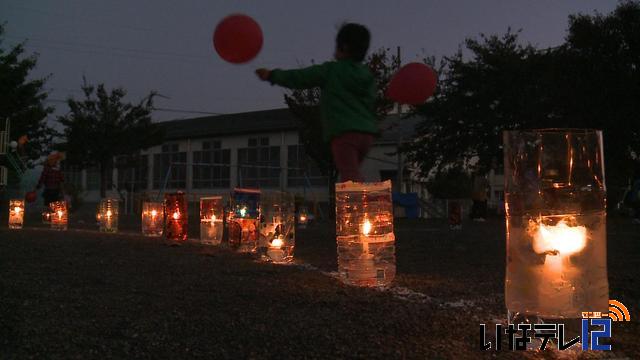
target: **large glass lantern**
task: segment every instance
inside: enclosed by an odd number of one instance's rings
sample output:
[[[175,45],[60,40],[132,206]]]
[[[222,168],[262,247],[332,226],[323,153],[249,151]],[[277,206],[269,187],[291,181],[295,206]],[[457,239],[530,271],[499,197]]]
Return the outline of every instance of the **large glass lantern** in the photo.
[[[24,200],[20,199],[11,199],[9,202],[9,214],[8,225],[9,229],[22,229],[23,225],[25,204]]]
[[[165,233],[166,239],[170,241],[180,241],[178,242],[186,241],[188,237],[188,208],[184,192],[178,192],[176,193],[166,193],[164,197]]]
[[[393,208],[390,181],[375,183],[355,183],[350,181],[336,184],[336,226],[338,257],[338,269],[341,280],[347,284],[361,286],[385,286],[390,284],[394,278],[396,273],[395,256],[395,239],[393,231]]]
[[[505,131],[504,138],[505,197],[507,244],[507,260],[505,294],[506,304],[511,322],[539,322],[545,319],[573,319],[581,317],[582,312],[607,312],[609,298],[606,259],[606,214],[605,210],[606,192],[604,172],[604,163],[601,131],[581,129],[548,129],[550,130]]]
[[[50,223],[51,229],[58,230],[67,230],[68,224],[68,210],[66,201],[54,201],[49,204],[50,212]]]
[[[108,198],[106,199],[102,199],[100,202],[97,216],[99,224],[99,231],[104,232],[114,233],[118,231],[119,203],[117,199]]]
[[[200,238],[202,243],[214,245],[218,245],[221,243],[223,232],[223,202],[221,196],[213,196],[211,197],[202,197],[200,200]]]
[[[232,199],[232,208],[229,214],[229,219],[227,223],[228,228],[229,244],[230,246],[240,252],[255,252],[257,247],[258,237],[260,211],[259,207],[260,197],[260,190],[252,189],[243,189],[237,188],[233,190]]]
[[[259,252],[263,260],[270,261],[277,263],[285,263],[293,260],[293,253],[295,242],[295,199],[293,194],[279,191],[270,191],[261,193],[260,205],[261,222],[260,231]]]
[[[162,236],[163,232],[164,222],[164,211],[162,202],[149,202],[145,201],[142,205],[142,217],[141,221],[142,233],[144,236],[153,237],[157,237]]]

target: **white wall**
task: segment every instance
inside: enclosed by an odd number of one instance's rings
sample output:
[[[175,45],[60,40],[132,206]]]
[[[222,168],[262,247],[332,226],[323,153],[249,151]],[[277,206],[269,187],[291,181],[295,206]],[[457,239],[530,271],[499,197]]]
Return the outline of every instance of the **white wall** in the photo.
[[[315,186],[310,188],[298,187],[287,187],[287,153],[289,145],[298,145],[299,140],[297,131],[283,131],[266,134],[247,134],[198,139],[186,139],[178,141],[168,141],[164,144],[179,143],[179,151],[187,152],[187,189],[165,189],[171,191],[183,190],[196,197],[200,195],[227,195],[230,190],[238,185],[237,169],[238,159],[238,149],[248,147],[248,138],[256,138],[269,137],[269,146],[280,146],[280,165],[283,169],[280,180],[281,189],[289,191],[301,196],[319,201],[328,201],[328,186]],[[198,189],[192,189],[192,175],[193,151],[201,151],[202,141],[221,140],[221,149],[230,149],[231,170],[230,175],[230,188]],[[397,170],[397,155],[389,155],[396,152],[396,144],[374,144],[362,166],[363,175],[367,181],[380,181],[380,170]],[[153,166],[153,155],[161,153],[162,145],[158,145],[141,152],[148,155],[149,167],[147,191],[154,193],[160,190],[152,188],[154,171]],[[99,191],[86,191],[84,195],[86,201],[95,202],[99,201]],[[86,186],[86,171],[83,171],[83,182]],[[114,169],[114,181],[117,180],[117,174]]]

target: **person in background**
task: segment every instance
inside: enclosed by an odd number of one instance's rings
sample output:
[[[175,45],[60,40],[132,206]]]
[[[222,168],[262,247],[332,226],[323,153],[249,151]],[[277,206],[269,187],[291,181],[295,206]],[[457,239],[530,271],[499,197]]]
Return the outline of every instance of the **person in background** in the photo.
[[[342,181],[362,182],[364,179],[360,171],[360,166],[373,143],[374,135],[378,133],[375,110],[376,86],[374,77],[368,67],[363,63],[370,44],[370,31],[362,25],[348,22],[340,28],[336,37],[334,60],[296,70],[264,69],[257,69],[256,74],[263,81],[293,89],[305,89],[319,87],[321,91],[320,105],[323,121],[323,139],[330,144],[335,165]]]
[[[489,188],[489,184],[487,179],[485,175],[475,175],[473,180],[472,193],[472,199],[473,203],[471,213],[470,215],[472,220],[481,222],[485,221],[487,212],[487,199],[488,201],[487,193]]]
[[[62,158],[61,153],[52,153],[47,159],[37,185],[36,189],[44,188],[43,195],[45,208],[48,208],[51,202],[63,200],[63,194],[64,176],[59,167],[59,163]]]

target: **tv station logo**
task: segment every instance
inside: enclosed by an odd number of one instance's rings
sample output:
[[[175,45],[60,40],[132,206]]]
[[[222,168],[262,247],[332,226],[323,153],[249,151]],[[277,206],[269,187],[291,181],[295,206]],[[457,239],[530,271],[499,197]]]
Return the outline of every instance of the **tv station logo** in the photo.
[[[559,323],[542,323],[536,324],[526,323],[502,325],[496,324],[494,343],[486,340],[486,324],[480,324],[480,350],[494,350],[499,351],[503,349],[503,338],[506,337],[506,350],[530,350],[533,339],[540,339],[539,351],[545,350],[550,342],[555,343],[558,350],[566,350],[581,343],[581,350],[588,350],[611,351],[611,345],[599,341],[612,338],[612,323],[620,321],[630,321],[630,314],[626,306],[616,300],[609,300],[609,313],[593,312],[582,312],[581,327],[581,334],[572,339],[567,339],[565,335],[565,324]]]

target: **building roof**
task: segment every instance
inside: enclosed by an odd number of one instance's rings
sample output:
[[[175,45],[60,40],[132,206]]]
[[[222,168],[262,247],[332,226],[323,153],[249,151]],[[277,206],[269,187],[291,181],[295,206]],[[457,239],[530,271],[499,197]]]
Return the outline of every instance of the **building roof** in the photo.
[[[287,108],[219,115],[167,121],[157,123],[165,129],[165,140],[175,140],[225,136],[230,135],[253,134],[296,130],[298,125],[292,112]],[[403,118],[400,114],[392,114],[379,123],[381,135],[376,142],[381,143],[397,142],[400,138],[406,140],[414,136],[416,126],[420,119],[416,117]]]

